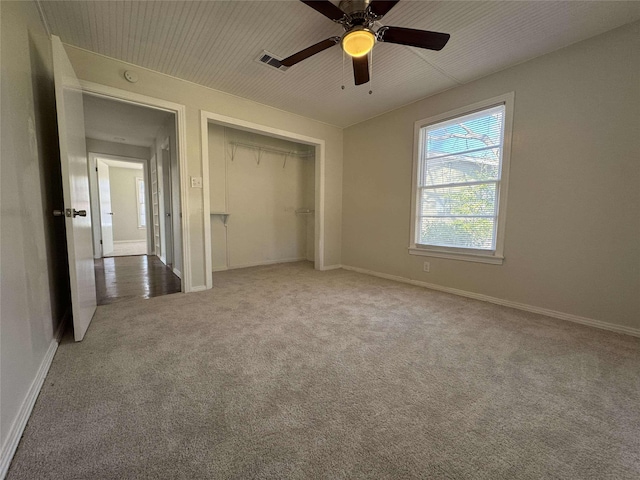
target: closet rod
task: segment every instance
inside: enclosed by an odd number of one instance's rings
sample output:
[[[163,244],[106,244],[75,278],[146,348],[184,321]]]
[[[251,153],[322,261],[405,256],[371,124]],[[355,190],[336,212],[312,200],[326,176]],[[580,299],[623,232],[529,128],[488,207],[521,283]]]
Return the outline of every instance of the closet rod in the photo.
[[[240,142],[228,142],[233,146],[238,146],[248,148],[256,149],[262,151],[280,154],[289,156],[310,157],[315,155],[314,152],[306,152],[289,151],[281,149],[276,148],[259,146],[259,145],[248,144]]]

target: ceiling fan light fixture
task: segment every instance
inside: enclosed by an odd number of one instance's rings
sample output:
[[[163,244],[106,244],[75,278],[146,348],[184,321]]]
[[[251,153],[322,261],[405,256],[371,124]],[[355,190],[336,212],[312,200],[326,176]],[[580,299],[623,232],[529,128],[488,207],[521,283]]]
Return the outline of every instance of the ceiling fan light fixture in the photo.
[[[353,57],[361,57],[367,55],[374,46],[376,37],[372,31],[362,27],[351,30],[344,35],[341,42],[343,50],[349,55]]]

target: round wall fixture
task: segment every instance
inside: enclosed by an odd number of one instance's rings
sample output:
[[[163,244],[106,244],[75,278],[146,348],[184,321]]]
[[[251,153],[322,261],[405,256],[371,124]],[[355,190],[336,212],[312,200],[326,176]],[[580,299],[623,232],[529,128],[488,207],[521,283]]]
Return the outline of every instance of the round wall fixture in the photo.
[[[131,83],[136,83],[138,80],[138,76],[135,72],[131,71],[125,71],[124,74],[125,79]]]

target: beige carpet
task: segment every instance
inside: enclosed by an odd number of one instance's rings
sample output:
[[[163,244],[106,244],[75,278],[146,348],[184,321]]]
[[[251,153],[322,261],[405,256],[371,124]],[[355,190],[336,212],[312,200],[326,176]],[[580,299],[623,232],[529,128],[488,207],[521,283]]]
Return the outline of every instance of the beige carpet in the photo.
[[[216,273],[214,291],[127,301],[100,307],[83,343],[65,342],[60,346],[10,470],[8,479],[143,479],[345,478],[602,479],[636,479],[640,477],[640,340],[519,311],[345,271],[316,272],[305,262]]]

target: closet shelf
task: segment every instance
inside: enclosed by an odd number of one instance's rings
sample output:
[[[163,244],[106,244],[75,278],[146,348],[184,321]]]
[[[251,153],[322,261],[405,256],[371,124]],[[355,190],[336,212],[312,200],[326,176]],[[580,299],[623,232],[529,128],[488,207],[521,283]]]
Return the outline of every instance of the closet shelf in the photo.
[[[218,216],[222,217],[225,228],[226,227],[228,222],[228,219],[230,215],[230,213],[222,212],[210,212],[210,215],[213,216]]]
[[[233,161],[235,156],[235,151],[237,147],[240,147],[257,150],[259,154],[257,162],[259,165],[262,152],[267,152],[282,155],[285,157],[285,162],[283,165],[283,169],[286,164],[286,158],[292,156],[303,158],[315,157],[315,151],[304,151],[286,150],[278,148],[264,146],[233,141],[229,143],[233,148],[231,156],[231,161]]]

